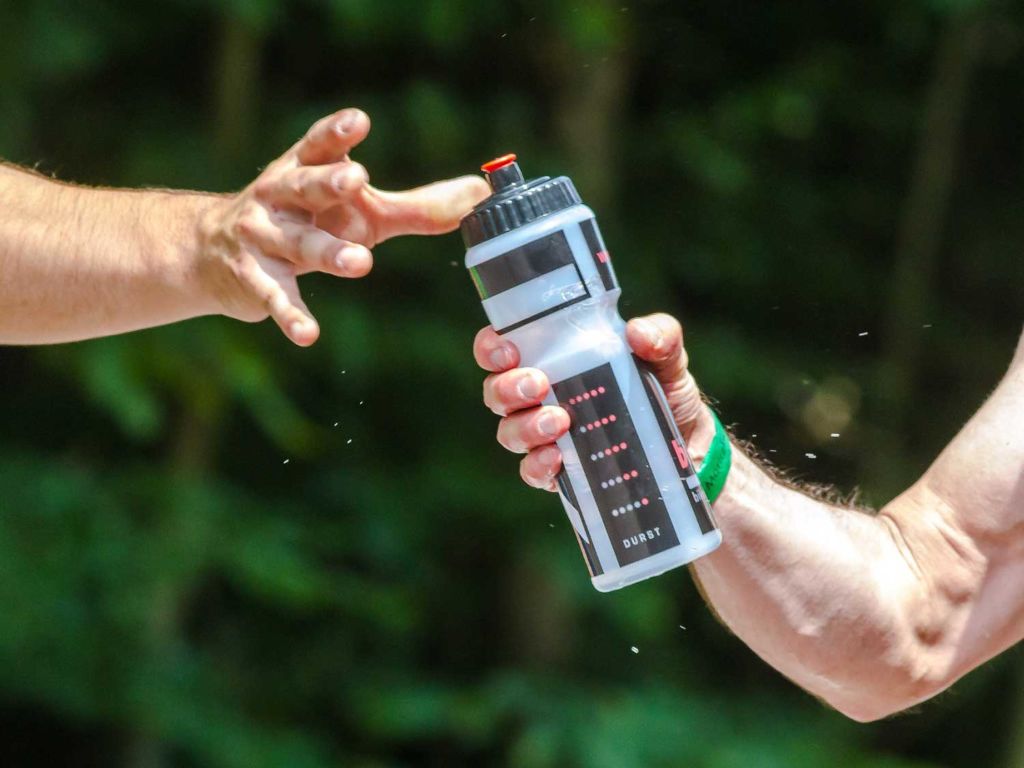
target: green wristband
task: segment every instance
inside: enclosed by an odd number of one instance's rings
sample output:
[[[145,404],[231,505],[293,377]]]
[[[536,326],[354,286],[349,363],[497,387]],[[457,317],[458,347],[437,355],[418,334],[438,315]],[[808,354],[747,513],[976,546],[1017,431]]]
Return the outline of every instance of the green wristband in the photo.
[[[731,464],[731,445],[727,434],[719,419],[713,410],[709,409],[715,426],[715,433],[701,466],[697,472],[698,479],[710,503],[714,503],[721,493],[725,484]]]

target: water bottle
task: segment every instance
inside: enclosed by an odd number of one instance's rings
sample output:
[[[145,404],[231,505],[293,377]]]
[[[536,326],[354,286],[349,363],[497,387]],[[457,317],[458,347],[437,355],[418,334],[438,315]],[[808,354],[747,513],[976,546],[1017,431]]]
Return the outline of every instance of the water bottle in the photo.
[[[559,493],[596,589],[609,592],[686,564],[716,549],[722,538],[658,381],[632,354],[617,307],[621,291],[592,210],[583,204],[569,177],[526,179],[511,154],[482,165],[494,193],[465,216],[460,227],[467,248],[466,263],[492,327],[519,348],[522,365],[541,369],[552,383],[544,404],[559,405],[569,413],[572,427],[557,443],[564,460],[558,479]]]

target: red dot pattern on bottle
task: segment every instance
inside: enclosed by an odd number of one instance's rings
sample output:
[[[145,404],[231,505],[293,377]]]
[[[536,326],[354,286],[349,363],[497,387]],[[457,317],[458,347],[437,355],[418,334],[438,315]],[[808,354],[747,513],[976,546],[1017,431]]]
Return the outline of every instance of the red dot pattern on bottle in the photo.
[[[638,509],[642,506],[647,506],[650,502],[648,497],[644,497],[640,499],[611,510],[611,513],[613,517],[621,516]]]
[[[617,421],[617,417],[614,413],[608,416],[600,418],[582,425],[578,429],[580,433],[583,433],[595,430],[608,425]]]
[[[606,390],[604,386],[600,386],[598,387],[584,392],[579,395],[569,398],[568,403],[570,405],[576,405],[592,398],[595,398],[601,395],[605,394]]]
[[[610,488],[633,479],[637,478],[639,474],[638,470],[634,470],[624,472],[609,479],[601,482],[602,489]]]
[[[626,450],[628,446],[626,441],[623,441],[606,449],[605,449],[592,453],[590,456],[591,461],[597,461],[612,455]]]

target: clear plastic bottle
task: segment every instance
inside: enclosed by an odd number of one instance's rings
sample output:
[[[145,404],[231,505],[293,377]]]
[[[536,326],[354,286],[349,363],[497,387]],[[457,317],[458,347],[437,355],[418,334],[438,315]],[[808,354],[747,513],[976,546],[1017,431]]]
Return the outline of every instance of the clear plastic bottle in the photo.
[[[594,585],[600,591],[612,591],[688,563],[716,549],[722,537],[657,380],[632,354],[624,336],[625,326],[617,307],[621,292],[592,211],[582,202],[568,177],[525,180],[512,154],[483,165],[494,194],[479,204],[461,223],[467,249],[466,262],[492,326],[520,349],[522,365],[541,369],[553,385],[544,403],[564,407],[572,418],[569,432],[557,441],[565,465],[559,477],[560,498],[574,530]]]

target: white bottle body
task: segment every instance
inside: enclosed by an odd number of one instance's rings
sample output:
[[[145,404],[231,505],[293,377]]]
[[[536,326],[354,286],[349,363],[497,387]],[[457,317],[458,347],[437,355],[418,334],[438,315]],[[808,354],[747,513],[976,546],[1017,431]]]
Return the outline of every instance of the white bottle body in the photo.
[[[571,418],[570,431],[557,442],[564,458],[559,495],[576,535],[596,589],[608,592],[678,567],[714,550],[722,539],[660,388],[651,374],[638,365],[623,335],[626,327],[616,307],[621,294],[592,212],[586,205],[575,205],[480,243],[467,252],[466,259],[492,325],[519,348],[522,365],[541,369],[553,385],[544,402],[566,408]]]

